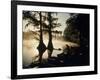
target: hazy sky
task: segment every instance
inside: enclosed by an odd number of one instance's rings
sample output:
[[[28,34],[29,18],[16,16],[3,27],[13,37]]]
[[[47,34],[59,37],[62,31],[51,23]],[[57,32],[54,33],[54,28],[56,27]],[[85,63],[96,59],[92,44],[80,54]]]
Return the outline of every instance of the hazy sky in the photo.
[[[54,28],[54,30],[62,31],[63,32],[67,25],[66,24],[66,20],[71,16],[69,15],[71,14],[67,13],[62,12],[64,13],[61,12],[56,14],[58,15],[56,16],[58,19],[58,23],[62,24],[61,25],[60,27]],[[23,20],[23,31],[31,30],[35,30],[34,29],[32,25],[29,25],[25,30],[25,26],[28,22],[28,20]]]
[[[67,25],[66,24],[66,20],[71,16],[67,13],[58,13],[57,15],[58,19],[58,23],[62,24],[61,25],[60,27],[55,28],[55,30],[58,29],[56,30],[64,31],[64,29],[65,29]]]

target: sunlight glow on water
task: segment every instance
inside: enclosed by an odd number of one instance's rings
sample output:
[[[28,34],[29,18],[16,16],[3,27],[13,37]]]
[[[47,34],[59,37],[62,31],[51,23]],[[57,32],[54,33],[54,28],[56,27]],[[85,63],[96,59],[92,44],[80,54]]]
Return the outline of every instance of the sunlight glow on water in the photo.
[[[39,53],[37,49],[38,44],[39,46],[39,41],[38,41],[34,39],[30,39],[26,40],[24,38],[23,43],[23,64],[25,65],[29,65],[33,60],[33,58],[35,62],[36,60],[37,62],[38,58],[35,59],[35,57],[39,55]],[[71,46],[77,46],[77,44],[69,42],[62,41],[57,39],[53,39],[53,44],[55,49],[61,48],[62,49],[64,48],[62,47],[66,46],[64,45],[67,44]],[[63,51],[63,50],[53,50],[52,56],[55,57],[57,57],[57,54],[61,54]],[[42,58],[45,59],[49,58],[48,57],[48,54],[47,49],[43,54]],[[48,41],[47,39],[44,39],[44,43],[47,47]]]

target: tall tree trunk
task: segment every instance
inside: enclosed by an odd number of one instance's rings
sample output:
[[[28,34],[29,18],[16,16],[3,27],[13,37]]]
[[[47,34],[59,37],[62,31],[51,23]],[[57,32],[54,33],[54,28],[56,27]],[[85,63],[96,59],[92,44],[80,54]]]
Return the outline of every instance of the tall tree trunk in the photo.
[[[43,37],[42,32],[42,18],[41,11],[39,15],[40,15],[40,42],[43,42],[43,38],[42,35]]]
[[[46,47],[44,43],[43,42],[42,27],[42,16],[40,11],[39,15],[40,17],[40,40],[39,44],[37,48],[39,52],[39,61],[41,65],[42,60],[42,56],[46,49]]]
[[[48,49],[48,57],[50,58],[52,54],[53,50],[53,46],[52,39],[52,33],[51,29],[52,25],[51,14],[51,12],[48,13],[49,21],[49,26],[48,30],[49,36]]]

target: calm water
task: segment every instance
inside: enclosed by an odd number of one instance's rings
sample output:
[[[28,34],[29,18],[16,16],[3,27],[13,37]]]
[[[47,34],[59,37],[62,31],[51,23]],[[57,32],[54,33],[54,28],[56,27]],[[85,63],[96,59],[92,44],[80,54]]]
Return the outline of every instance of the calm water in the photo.
[[[39,41],[38,41],[34,39],[30,39],[26,40],[24,38],[23,43],[23,65],[26,66],[30,64],[31,62],[38,61],[38,59],[39,57],[38,58],[39,52],[38,54],[37,46],[39,45]],[[77,44],[69,42],[67,42],[59,40],[53,39],[53,45],[55,49],[57,49],[61,48],[63,50],[53,50],[52,56],[57,57],[57,54],[61,54],[63,51],[64,46],[67,44],[71,46],[77,46]],[[47,59],[48,58],[48,54],[47,50],[46,50],[43,55],[43,59]],[[44,43],[47,47],[48,41],[48,40],[44,40]]]

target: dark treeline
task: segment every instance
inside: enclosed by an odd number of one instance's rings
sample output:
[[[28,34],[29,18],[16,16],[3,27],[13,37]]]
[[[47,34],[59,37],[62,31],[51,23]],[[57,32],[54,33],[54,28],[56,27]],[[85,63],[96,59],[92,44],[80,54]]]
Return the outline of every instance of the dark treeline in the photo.
[[[79,44],[80,44],[79,51],[78,53],[82,55],[84,62],[88,62],[86,63],[89,64],[89,26],[90,26],[89,22],[90,22],[89,18],[89,14],[72,14],[70,18],[66,21],[67,26],[64,32],[64,35],[65,39],[70,41],[75,42]]]

